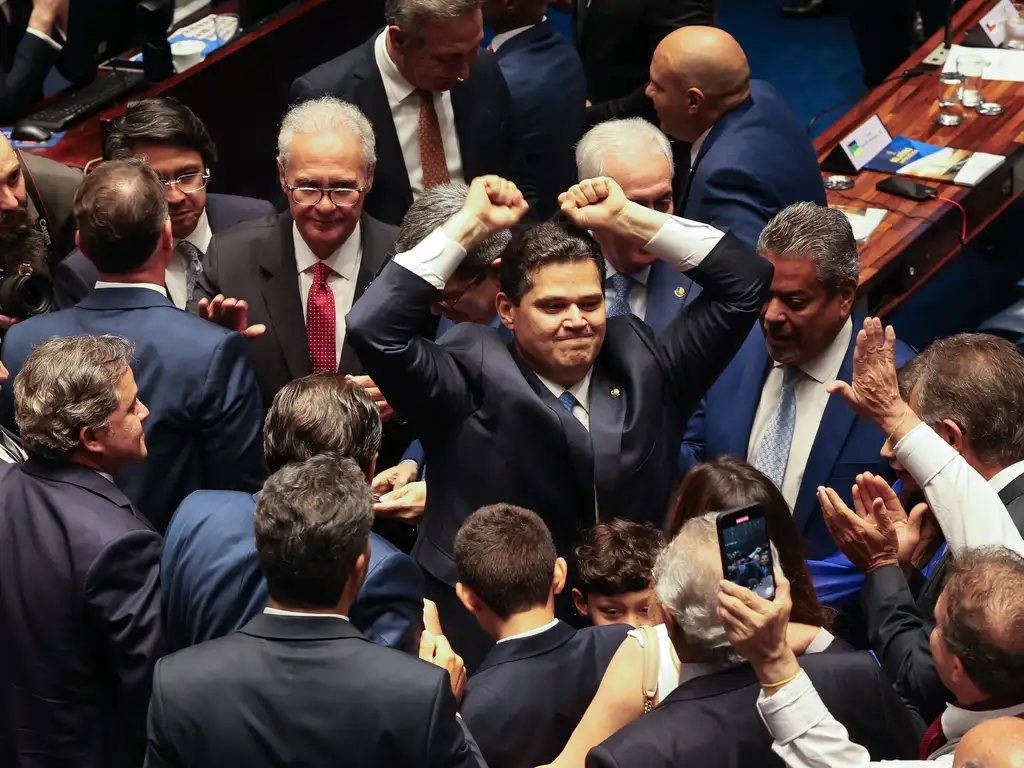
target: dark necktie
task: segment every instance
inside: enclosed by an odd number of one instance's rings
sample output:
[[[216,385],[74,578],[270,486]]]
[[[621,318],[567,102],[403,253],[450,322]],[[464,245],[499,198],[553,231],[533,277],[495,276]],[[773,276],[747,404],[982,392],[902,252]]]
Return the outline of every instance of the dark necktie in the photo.
[[[940,714],[929,727],[926,731],[922,740],[919,750],[919,758],[922,760],[927,760],[929,756],[946,744],[948,740],[942,729],[942,715]]]
[[[178,243],[177,247],[178,251],[182,254],[186,262],[186,302],[192,300],[197,281],[203,270],[201,261],[202,255],[196,246],[187,241],[183,240]]]
[[[576,397],[566,389],[558,398],[559,401],[563,406],[572,415],[574,407],[577,403]]]
[[[432,93],[422,90],[418,92],[421,101],[418,131],[420,154],[424,190],[436,186],[450,182],[440,127]]]
[[[313,372],[326,371],[336,373],[337,367],[336,332],[336,318],[333,292],[327,282],[328,276],[331,272],[330,268],[321,261],[314,265],[313,280],[307,300],[307,334],[310,357]]]
[[[607,278],[607,284],[612,292],[612,297],[607,307],[607,317],[630,315],[631,311],[629,300],[630,292],[637,281],[631,276],[620,273],[614,273]]]

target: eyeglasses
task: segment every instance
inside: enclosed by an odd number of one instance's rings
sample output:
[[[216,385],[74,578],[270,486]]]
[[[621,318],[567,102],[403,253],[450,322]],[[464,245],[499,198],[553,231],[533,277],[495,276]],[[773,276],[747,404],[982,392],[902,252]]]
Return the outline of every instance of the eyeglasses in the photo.
[[[318,205],[326,192],[331,203],[336,207],[351,207],[358,202],[362,193],[368,188],[364,185],[357,189],[347,188],[332,188],[302,187],[286,184],[285,185],[293,202],[301,206],[311,207]]]
[[[177,187],[181,192],[189,194],[197,192],[206,186],[210,178],[210,172],[208,168],[204,172],[198,173],[186,174],[172,180],[161,180],[165,187],[170,188]]]

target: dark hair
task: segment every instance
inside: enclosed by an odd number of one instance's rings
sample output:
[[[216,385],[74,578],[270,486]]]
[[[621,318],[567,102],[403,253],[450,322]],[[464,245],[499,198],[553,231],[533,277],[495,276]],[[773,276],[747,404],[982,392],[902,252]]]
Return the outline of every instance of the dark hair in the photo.
[[[722,456],[712,461],[698,465],[689,472],[681,483],[668,513],[665,534],[668,541],[673,540],[687,521],[713,511],[722,511],[759,503],[764,508],[769,537],[779,554],[779,566],[790,583],[793,603],[791,618],[794,622],[827,628],[833,624],[834,614],[820,605],[805,562],[803,541],[793,521],[791,510],[777,487],[766,477],[746,461],[730,456]]]
[[[1024,625],[1024,557],[1005,547],[983,547],[963,551],[955,557],[945,586],[946,612],[940,627],[942,640],[951,653],[960,659],[969,678],[984,694],[998,701],[1016,702],[1024,700],[1024,646],[1021,637],[1021,629]]]
[[[167,144],[195,151],[201,156],[206,168],[211,166],[218,160],[216,147],[204,123],[186,106],[172,97],[157,97],[129,102],[123,115],[112,121],[104,146],[104,159],[109,160],[125,159],[134,156],[136,144]]]
[[[648,589],[651,585],[654,564],[665,543],[662,532],[650,525],[617,518],[600,523],[585,531],[574,551],[578,580],[577,585],[584,597],[592,593],[607,596],[619,595]]]
[[[257,550],[270,597],[283,605],[298,608],[326,609],[336,606],[359,556],[365,552],[373,520],[372,497],[365,475],[353,460],[324,453],[303,463],[287,465],[271,475],[262,488],[255,510],[254,523]]]
[[[167,197],[163,185],[153,170],[139,158],[104,162],[85,177],[74,198],[74,213],[81,250],[100,272],[121,275],[136,271],[150,259],[159,244],[168,216]]]
[[[532,287],[534,272],[548,264],[592,261],[597,266],[602,292],[604,291],[605,273],[604,261],[599,244],[585,231],[568,224],[545,222],[532,227],[520,230],[514,234],[503,255],[500,271],[500,288],[514,305],[519,305],[523,297]]]
[[[498,504],[480,508],[464,521],[455,539],[454,558],[460,582],[473,591],[486,606],[503,620],[530,608],[546,604],[550,593],[557,554],[550,531],[542,519],[532,511],[508,504]]]
[[[949,419],[956,423],[970,439],[971,448],[981,461],[1005,467],[1024,459],[1024,356],[1011,341],[991,335],[962,333],[934,342],[919,355],[923,368],[917,379],[917,414],[925,423],[934,424]]]
[[[267,415],[263,430],[265,456],[269,471],[274,472],[287,464],[304,461],[321,454],[330,453],[353,459],[367,476],[380,449],[382,437],[382,426],[377,406],[361,386],[329,372],[318,372],[290,382],[277,392]]]

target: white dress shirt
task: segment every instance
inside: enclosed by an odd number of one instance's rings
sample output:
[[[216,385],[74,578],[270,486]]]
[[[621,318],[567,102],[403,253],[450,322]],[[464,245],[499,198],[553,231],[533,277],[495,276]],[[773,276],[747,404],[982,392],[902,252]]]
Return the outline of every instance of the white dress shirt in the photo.
[[[28,457],[24,450],[13,435],[9,433],[2,427],[0,427],[0,462],[7,463],[15,463],[25,461]]]
[[[287,617],[312,617],[319,618],[324,617],[337,618],[347,621],[351,620],[346,616],[341,614],[331,613],[314,613],[279,609],[268,606],[263,609],[264,614]]]
[[[1024,460],[1005,467],[988,481],[990,485],[998,494],[1015,479],[1024,473]]]
[[[199,251],[201,259],[208,250],[212,234],[205,209],[199,219],[192,233],[181,240],[175,241],[175,250],[171,260],[165,271],[165,280],[168,298],[180,309],[185,309],[187,301],[187,282],[188,262],[183,253],[176,247],[183,240],[194,246]]]
[[[333,254],[322,260],[331,271],[328,276],[327,283],[334,296],[336,323],[336,355],[339,362],[343,347],[346,330],[346,316],[354,301],[357,279],[362,255],[361,246],[361,225],[357,224],[351,235]],[[293,223],[293,240],[304,321],[307,321],[308,297],[314,280],[314,267],[321,260],[316,257],[302,238],[296,226]]]
[[[560,621],[556,618],[549,623],[541,627],[519,633],[496,641],[495,645],[514,640],[523,639],[541,634],[551,629],[555,628]]]
[[[881,761],[872,762],[866,748],[852,742],[844,726],[831,715],[806,673],[801,671],[798,677],[778,690],[773,696],[767,697],[761,692],[756,703],[762,719],[774,738],[773,751],[781,757],[789,768],[867,768],[871,766],[891,766],[895,768],[940,768],[953,766],[954,756],[951,750],[943,749],[930,760]],[[1024,704],[1004,709],[982,712],[965,710],[948,703],[942,718],[943,732],[951,742],[957,742],[972,727],[986,720],[1004,716],[1015,716],[1024,713]]]
[[[494,53],[498,51],[502,45],[510,40],[514,37],[528,30],[533,28],[538,25],[526,25],[510,30],[495,34],[489,45],[489,49]],[[543,16],[542,23],[547,21],[547,17]]]
[[[375,58],[383,83],[414,199],[424,192],[422,167],[420,162],[419,131],[420,99],[414,86],[408,82],[400,72],[388,53],[386,43],[387,27],[375,40]],[[454,182],[464,182],[462,162],[450,92],[434,93],[434,104],[443,144],[450,180]]]
[[[589,432],[590,428],[589,411],[589,390],[592,370],[588,370],[584,378],[571,387],[566,388],[543,376],[536,374],[538,378],[557,399],[567,391],[575,397],[576,402],[572,410],[572,414],[584,427]]]
[[[690,169],[692,170],[696,164],[699,153],[713,126],[703,132],[693,143],[690,150]]]
[[[830,396],[825,387],[837,378],[852,337],[852,320],[848,318],[830,346],[819,356],[801,367],[803,374],[795,386],[796,418],[791,446],[781,492],[791,510],[795,508],[807,462]],[[780,403],[785,369],[781,364],[775,364],[766,379],[751,430],[747,452],[748,461],[754,464],[764,435]]]
[[[155,291],[166,297],[167,292],[165,287],[157,284],[140,282],[111,282],[98,280],[95,284],[95,289],[117,289],[140,288],[144,288]]]
[[[648,284],[650,276],[651,266],[647,265],[642,269],[630,275],[635,282],[631,287],[627,300],[632,314],[642,320],[646,320],[646,312],[648,301]],[[617,273],[617,271],[606,258],[605,263],[605,271],[606,279]],[[610,286],[606,284],[605,296],[606,302],[611,302],[614,298],[614,292]]]
[[[991,482],[987,481],[957,452],[930,427],[920,423],[907,433],[893,448],[895,456],[921,488],[951,550],[955,554],[963,549],[985,546],[1004,546],[1024,555],[1024,542]]]

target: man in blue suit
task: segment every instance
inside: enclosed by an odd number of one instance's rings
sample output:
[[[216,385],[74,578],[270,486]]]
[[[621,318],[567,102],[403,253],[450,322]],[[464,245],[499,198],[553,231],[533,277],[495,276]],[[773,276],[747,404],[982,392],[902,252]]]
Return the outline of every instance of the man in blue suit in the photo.
[[[196,280],[202,270],[201,261],[207,250],[212,236],[243,221],[271,215],[275,212],[270,202],[239,196],[207,193],[206,186],[217,157],[216,147],[205,125],[189,108],[171,97],[157,97],[129,103],[123,115],[112,122],[104,147],[104,160],[143,157],[162,180],[166,189],[176,251],[166,270],[164,283],[171,301],[180,309],[184,309]],[[97,279],[96,268],[79,249],[57,264],[54,273],[55,300],[59,309],[74,306],[90,292]]]
[[[586,133],[577,146],[576,159],[578,178],[585,179],[606,176],[618,183],[627,199],[652,210],[671,214],[674,209],[673,186],[674,165],[672,148],[666,136],[657,128],[641,118],[604,121]],[[593,234],[601,247],[605,262],[605,294],[607,315],[614,316],[632,313],[658,333],[665,327],[699,294],[700,287],[684,274],[648,253],[639,246],[601,232]]]
[[[859,258],[851,226],[842,211],[799,202],[776,215],[761,234],[757,251],[776,266],[770,296],[761,311],[761,327],[753,330],[734,359],[708,393],[703,407],[690,419],[681,453],[681,474],[697,463],[727,454],[745,458],[776,483],[794,513],[794,522],[806,541],[808,559],[821,560],[836,552],[835,544],[823,520],[815,490],[820,486],[835,488],[848,502],[855,475],[867,471],[892,476],[879,452],[886,437],[873,424],[859,419],[838,395],[830,396],[825,387],[835,380],[851,381],[856,333],[861,321],[851,315],[859,277]],[[913,356],[913,350],[897,341],[896,364],[901,366]]]
[[[647,94],[652,100],[663,130],[670,136],[690,144],[689,175],[676,209],[679,215],[727,230],[753,247],[768,219],[790,204],[805,201],[826,205],[824,188],[813,145],[796,116],[775,88],[762,81],[751,81],[749,66],[741,46],[727,33],[716,28],[693,26],[674,31],[660,43],[652,60]]]
[[[13,427],[13,386],[26,358],[37,343],[54,336],[119,334],[135,343],[136,371],[141,397],[152,412],[145,426],[150,451],[146,462],[121,470],[115,478],[126,494],[160,533],[164,530],[173,511],[184,497],[198,488],[257,491],[265,478],[260,441],[262,414],[260,396],[242,336],[177,309],[166,296],[163,279],[174,248],[165,192],[158,176],[140,159],[106,162],[86,178],[76,197],[77,244],[96,266],[100,278],[92,292],[76,307],[28,319],[11,327],[4,340],[2,358],[12,377],[0,392],[0,423]]]
[[[266,608],[268,595],[254,539],[253,520],[258,494],[224,491],[197,491],[186,498],[174,515],[165,535],[161,566],[168,645],[172,651],[231,633],[243,626]],[[359,385],[322,371],[291,382],[277,393],[267,416],[263,432],[267,466],[271,474],[287,464],[298,463],[318,455],[329,453],[354,459],[368,477],[372,477],[383,432],[378,408]],[[371,549],[367,574],[348,615],[357,628],[371,641],[415,654],[419,645],[424,593],[423,576],[415,562],[383,538],[370,533]]]
[[[509,89],[513,116],[522,133],[521,142],[528,172],[532,177],[537,190],[536,214],[544,220],[558,212],[558,196],[576,182],[572,148],[579,140],[585,127],[586,81],[582,62],[572,43],[544,18],[548,0],[486,0],[482,7],[484,23],[496,33],[488,47],[494,56]]]

